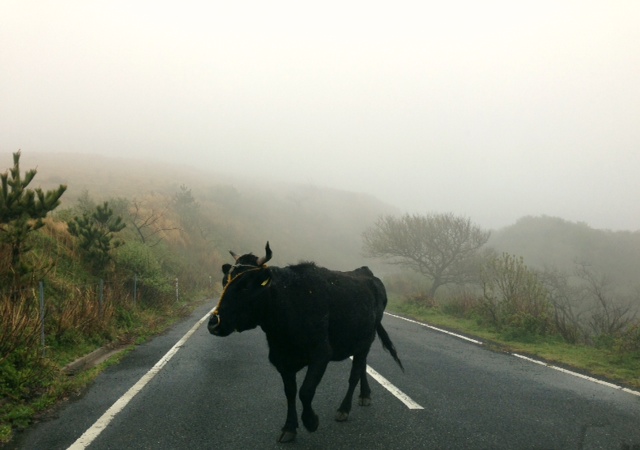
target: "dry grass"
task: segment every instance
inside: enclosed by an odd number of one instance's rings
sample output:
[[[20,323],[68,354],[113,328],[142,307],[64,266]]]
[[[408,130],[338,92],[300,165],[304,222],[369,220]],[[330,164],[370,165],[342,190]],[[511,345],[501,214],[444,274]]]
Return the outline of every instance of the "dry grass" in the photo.
[[[27,348],[33,348],[38,345],[40,336],[40,320],[38,308],[38,302],[34,293],[27,291],[24,291],[0,296],[0,364],[8,358],[11,354],[17,350]]]
[[[70,333],[74,336],[78,335],[89,336],[107,332],[114,317],[114,304],[112,296],[106,294],[101,302],[99,298],[98,287],[93,285],[85,286],[75,287],[69,291],[66,298],[60,301],[52,302],[48,309],[49,315],[47,319],[50,324],[52,337],[56,340],[64,340]]]

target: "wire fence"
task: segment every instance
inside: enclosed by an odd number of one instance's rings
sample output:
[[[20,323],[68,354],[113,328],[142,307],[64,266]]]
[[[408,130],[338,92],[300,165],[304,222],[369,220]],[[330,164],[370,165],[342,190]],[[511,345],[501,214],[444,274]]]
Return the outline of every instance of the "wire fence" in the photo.
[[[12,290],[0,289],[0,324],[2,328],[0,332],[0,361],[4,359],[9,352],[18,348],[17,343],[29,341],[34,345],[37,335],[42,358],[46,356],[48,338],[52,335],[59,337],[69,330],[83,331],[107,326],[114,315],[114,304],[136,309],[142,301],[146,303],[156,301],[180,303],[181,285],[178,277],[166,283],[161,296],[152,282],[147,283],[137,274],[131,279],[120,281],[100,279],[93,282],[68,285],[63,288],[45,280],[41,280],[30,286]],[[171,289],[167,291],[167,287],[172,285]],[[16,341],[12,346],[11,341]]]

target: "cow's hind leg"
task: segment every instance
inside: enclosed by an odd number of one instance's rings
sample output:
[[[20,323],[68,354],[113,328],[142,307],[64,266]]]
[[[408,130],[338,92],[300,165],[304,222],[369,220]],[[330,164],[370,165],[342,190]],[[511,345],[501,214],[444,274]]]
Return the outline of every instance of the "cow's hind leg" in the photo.
[[[362,373],[360,383],[360,392],[358,404],[361,406],[371,406],[371,390],[368,381],[366,367],[366,362],[365,367]]]
[[[291,442],[295,439],[297,432],[298,424],[296,406],[296,395],[297,391],[296,376],[296,372],[281,372],[281,376],[283,381],[285,393],[287,401],[287,416],[286,421],[279,436],[278,441],[282,443]]]
[[[349,386],[346,394],[336,414],[335,419],[338,421],[346,421],[349,415],[351,409],[353,394],[359,381],[363,380],[363,377],[366,377],[366,353],[354,355],[349,380]],[[365,393],[370,396],[370,390],[365,378],[364,380],[366,384],[366,392],[362,391],[363,387],[361,385],[361,397]]]

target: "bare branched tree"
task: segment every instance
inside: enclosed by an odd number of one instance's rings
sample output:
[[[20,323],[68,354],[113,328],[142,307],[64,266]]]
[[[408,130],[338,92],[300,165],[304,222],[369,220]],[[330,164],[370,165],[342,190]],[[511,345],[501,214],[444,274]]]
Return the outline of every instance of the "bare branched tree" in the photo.
[[[565,341],[575,344],[584,340],[587,336],[587,332],[584,328],[583,318],[584,310],[580,310],[577,305],[580,289],[574,285],[570,284],[568,275],[556,269],[547,267],[543,271],[539,273],[539,277],[548,292],[548,298],[553,308],[555,328]]]
[[[610,340],[619,338],[633,331],[634,327],[638,327],[637,311],[632,304],[638,304],[640,299],[640,292],[636,293],[635,297],[629,298],[616,292],[609,277],[598,272],[588,262],[576,262],[576,267],[572,277],[555,269],[546,269],[540,275],[549,295],[549,299],[553,305],[555,324],[557,330],[567,342],[574,343],[582,342],[592,343],[596,340]]]
[[[475,265],[479,249],[488,241],[490,233],[473,224],[469,218],[460,217],[450,214],[406,215],[399,218],[392,216],[381,216],[374,225],[363,233],[364,249],[365,256],[387,258],[393,264],[405,266],[431,279],[432,283],[428,294],[432,299],[439,287],[449,284],[461,285],[473,281]]]
[[[583,291],[586,298],[591,298],[595,303],[589,322],[589,324],[595,336],[603,336],[614,337],[625,331],[634,321],[638,312],[633,309],[630,303],[623,300],[612,291],[610,278],[605,275],[599,274],[595,271],[586,263],[578,263],[576,271],[576,274],[584,283]]]
[[[163,240],[163,232],[177,230],[180,228],[174,227],[168,227],[162,225],[165,215],[170,205],[168,201],[161,210],[157,210],[153,207],[147,212],[144,201],[133,199],[131,208],[129,212],[129,216],[130,221],[137,233],[142,243],[152,247],[158,244]]]

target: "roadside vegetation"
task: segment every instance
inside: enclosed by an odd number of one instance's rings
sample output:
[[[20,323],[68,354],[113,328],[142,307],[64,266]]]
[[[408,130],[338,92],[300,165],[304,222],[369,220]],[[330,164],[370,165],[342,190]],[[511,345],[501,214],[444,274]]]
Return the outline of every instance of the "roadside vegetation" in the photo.
[[[186,187],[172,196],[152,196],[134,200],[119,198],[96,202],[87,191],[69,208],[59,208],[60,200],[67,188],[65,184],[46,191],[30,186],[36,176],[34,168],[22,173],[19,152],[14,154],[13,166],[1,175],[0,206],[0,443],[8,441],[15,430],[26,427],[37,414],[81,388],[97,371],[93,370],[71,378],[62,370],[68,363],[102,346],[125,346],[140,342],[161,331],[187,313],[203,300],[214,295],[210,276],[212,266],[219,261],[217,254],[200,235],[189,229],[200,219],[196,203]]]
[[[18,152],[0,182],[0,444],[9,440],[15,431],[27,427],[39,413],[79,391],[99,373],[100,367],[68,377],[63,370],[66,365],[102,346],[133,346],[158,333],[219,292],[220,266],[229,260],[229,249],[241,253],[261,250],[268,239],[274,252],[274,264],[281,266],[309,259],[332,269],[349,270],[367,264],[385,282],[390,300],[390,310],[428,323],[478,337],[499,348],[535,356],[640,389],[640,297],[637,276],[640,271],[640,232],[604,232],[553,218],[525,218],[507,229],[489,232],[475,225],[470,219],[449,214],[399,215],[394,208],[366,195],[308,186],[258,185],[239,179],[224,180],[180,167],[163,168],[150,163],[136,167],[122,161],[90,161],[55,159],[34,165],[40,169],[20,169],[21,156]],[[43,188],[31,187],[41,179]]]
[[[640,319],[638,315],[640,292],[633,284],[613,283],[610,275],[601,272],[588,262],[574,262],[571,272],[549,267],[534,269],[527,266],[523,257],[504,252],[500,255],[493,249],[475,245],[472,252],[463,252],[466,242],[476,242],[474,227],[461,227],[468,219],[444,220],[447,216],[430,215],[419,223],[412,221],[394,222],[394,226],[381,229],[378,223],[365,234],[365,246],[370,253],[400,236],[399,242],[407,249],[422,249],[418,252],[398,249],[395,253],[387,248],[386,253],[409,271],[387,277],[385,283],[392,296],[389,309],[428,323],[480,337],[499,347],[531,355],[636,388],[640,388]],[[444,277],[415,263],[419,255],[420,260],[429,262],[450,261],[450,268],[438,273],[452,273],[457,276]],[[433,285],[442,286],[442,279],[448,279],[447,287],[435,297]]]
[[[241,253],[259,250],[270,239],[278,264],[285,265],[312,256],[318,264],[345,270],[362,265],[359,236],[363,225],[391,208],[368,196],[306,186],[258,185],[242,180],[235,181],[178,166],[165,166],[158,163],[91,158],[40,155],[34,162],[33,155],[17,153],[7,159],[0,189],[0,445],[62,399],[77,393],[100,372],[102,366],[68,377],[63,367],[102,346],[127,348],[161,332],[205,301],[211,301],[220,292],[221,266],[230,259],[229,249]]]

